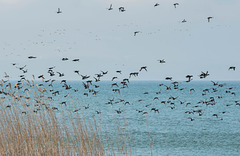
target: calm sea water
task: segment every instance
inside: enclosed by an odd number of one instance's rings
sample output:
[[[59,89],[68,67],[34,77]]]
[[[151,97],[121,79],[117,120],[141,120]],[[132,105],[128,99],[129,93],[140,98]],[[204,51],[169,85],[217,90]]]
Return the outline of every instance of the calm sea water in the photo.
[[[236,156],[240,155],[240,82],[218,82],[218,85],[213,85],[213,83],[208,81],[179,82],[175,88],[172,82],[150,81],[133,81],[129,83],[127,88],[120,89],[120,94],[112,92],[113,88],[120,88],[120,82],[117,82],[119,87],[115,86],[111,87],[112,81],[106,81],[95,83],[100,86],[97,88],[90,86],[90,88],[98,92],[94,95],[83,87],[82,82],[74,81],[68,82],[72,89],[67,90],[58,82],[54,82],[53,88],[60,91],[60,95],[53,96],[55,105],[60,110],[55,112],[60,116],[62,111],[68,112],[72,112],[77,109],[81,117],[93,119],[94,118],[101,127],[103,134],[107,134],[114,137],[116,133],[116,121],[119,122],[123,131],[127,129],[131,139],[132,155],[146,156],[151,154],[150,141],[153,147],[153,155],[181,155],[185,156],[219,155]],[[66,105],[59,104],[66,101]],[[53,95],[49,91],[49,96]],[[49,86],[47,90],[52,89]],[[158,110],[156,113],[153,109]],[[168,86],[172,89],[167,89]],[[46,87],[46,83],[43,85]],[[73,118],[77,118],[77,115]]]

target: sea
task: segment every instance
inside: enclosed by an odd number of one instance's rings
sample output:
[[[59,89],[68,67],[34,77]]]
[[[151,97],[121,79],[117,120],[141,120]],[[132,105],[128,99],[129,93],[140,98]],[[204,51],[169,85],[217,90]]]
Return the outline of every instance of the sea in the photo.
[[[95,120],[97,124],[101,129],[102,134],[118,139],[116,133],[117,124],[120,128],[120,132],[130,140],[131,154],[138,156],[204,156],[240,156],[240,81],[220,81],[216,82],[210,81],[193,81],[189,82],[181,81],[128,81],[124,87],[120,81],[104,81],[88,83],[89,88],[85,89],[82,81],[67,81],[67,89],[63,82],[55,81],[52,86],[49,86],[50,82],[38,82],[40,88],[44,88],[48,91],[45,96],[53,97],[52,104],[59,109],[55,111],[59,119],[62,115],[63,111],[65,115],[64,120],[69,120],[68,114],[72,115],[74,119],[82,118],[88,120]],[[59,91],[59,95],[53,96],[53,91]],[[114,83],[118,85],[111,85]]]

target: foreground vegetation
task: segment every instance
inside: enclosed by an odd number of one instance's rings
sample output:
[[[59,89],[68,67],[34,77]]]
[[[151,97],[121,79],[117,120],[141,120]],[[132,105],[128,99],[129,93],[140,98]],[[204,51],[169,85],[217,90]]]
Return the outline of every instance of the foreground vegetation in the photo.
[[[8,108],[8,109],[1,107],[0,116],[0,155],[117,155],[121,154],[127,155],[131,155],[131,151],[128,138],[123,136],[119,130],[116,134],[118,142],[112,142],[112,138],[108,137],[103,138],[103,136],[100,129],[94,121],[93,125],[92,122],[79,119],[80,120],[75,120],[71,119],[72,122],[70,124],[65,123],[64,120],[59,121],[55,114],[52,110],[46,111],[41,111],[37,114],[33,112],[27,114],[21,113],[14,107]]]
[[[26,85],[30,88],[26,93],[18,91],[18,87],[12,88],[10,83],[6,85],[0,81],[2,85],[0,104],[0,155],[55,155],[112,155],[131,155],[130,140],[126,132],[122,133],[118,125],[116,124],[117,130],[114,138],[112,138],[108,135],[103,135],[99,125],[97,125],[94,119],[85,120],[80,118],[79,112],[74,112],[78,117],[77,119],[72,117],[71,113],[67,114],[67,119],[63,112],[60,116],[56,114],[56,109],[51,105],[51,101],[45,99],[46,92],[37,85],[28,81]],[[24,83],[22,83],[23,87]]]

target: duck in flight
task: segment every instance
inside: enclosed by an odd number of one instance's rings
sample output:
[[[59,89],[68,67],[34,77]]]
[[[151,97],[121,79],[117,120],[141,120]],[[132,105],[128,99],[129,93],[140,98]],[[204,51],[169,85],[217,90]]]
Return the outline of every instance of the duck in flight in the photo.
[[[187,75],[186,78],[189,79],[185,82],[190,82],[192,79],[193,75]]]
[[[126,11],[124,7],[119,7],[119,12],[123,12]]]
[[[208,18],[208,22],[210,22],[210,20],[214,17],[208,17],[207,20]]]
[[[112,3],[108,9],[109,10],[113,10],[112,5]]]
[[[157,3],[153,6],[155,7],[159,6],[159,3]]]
[[[161,60],[156,60],[160,62],[158,63],[165,63],[167,62],[163,59]]]
[[[103,75],[104,75],[108,73],[108,71],[104,72],[105,71],[101,71]]]
[[[187,22],[184,18],[184,20],[182,20],[182,23],[186,23]]]
[[[67,61],[69,59],[67,58],[62,58],[62,61]]]
[[[84,80],[90,78],[90,76],[86,75],[81,75],[83,81]]]
[[[139,33],[141,32],[139,31],[135,31],[134,33],[134,37],[135,36]]]
[[[34,59],[38,57],[31,56],[27,57],[30,59]]]
[[[145,70],[146,72],[147,70],[147,66],[142,66],[144,67],[141,67],[139,71]]]
[[[177,5],[179,5],[179,3],[175,3],[173,4],[176,9]]]
[[[235,72],[236,67],[233,66],[229,67],[228,71],[229,70],[234,70]]]
[[[171,82],[172,78],[173,77],[166,77],[165,80],[170,80]]]
[[[62,12],[59,7],[57,13],[58,14],[62,13]]]
[[[119,70],[115,72],[118,72],[116,73],[122,74],[121,71],[122,70]]]
[[[200,76],[199,74],[200,78],[201,79],[205,78],[210,75],[208,72],[209,71],[205,72],[201,72]]]
[[[117,77],[113,77],[112,80],[113,81],[115,79],[117,79]]]
[[[73,59],[72,61],[76,62],[80,60],[78,59]]]

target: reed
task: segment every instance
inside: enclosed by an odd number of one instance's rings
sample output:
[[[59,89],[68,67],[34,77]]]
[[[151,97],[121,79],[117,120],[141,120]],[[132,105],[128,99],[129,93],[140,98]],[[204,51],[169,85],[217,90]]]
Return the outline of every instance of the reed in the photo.
[[[115,139],[108,136],[104,138],[101,130],[94,119],[88,119],[87,121],[81,118],[76,112],[74,117],[70,112],[67,116],[69,118],[66,120],[64,112],[60,112],[63,114],[58,115],[51,105],[51,101],[46,98],[46,92],[44,88],[41,88],[33,82],[27,81],[27,84],[22,84],[30,87],[29,91],[25,93],[21,92],[16,88],[12,88],[10,83],[7,87],[2,84],[2,91],[7,96],[1,96],[0,105],[0,155],[50,155],[94,155],[92,156],[101,155],[131,155],[130,140],[128,134],[121,131],[118,124],[116,123],[117,130]],[[116,142],[112,140],[117,140]]]
[[[108,136],[104,138],[99,127],[97,125],[95,121],[93,125],[91,121],[86,121],[82,119],[75,120],[70,118],[71,123],[66,124],[64,120],[60,119],[63,122],[60,122],[55,113],[51,110],[45,111],[39,111],[38,114],[32,112],[27,114],[23,114],[19,112],[15,106],[7,109],[1,105],[0,112],[0,155],[95,155],[131,155],[130,145],[130,141],[127,133],[121,131],[118,124],[117,127],[118,131],[117,131],[114,139]]]

